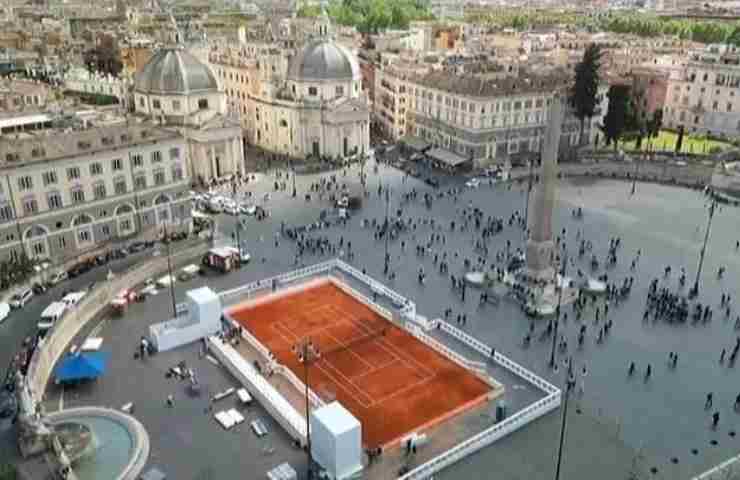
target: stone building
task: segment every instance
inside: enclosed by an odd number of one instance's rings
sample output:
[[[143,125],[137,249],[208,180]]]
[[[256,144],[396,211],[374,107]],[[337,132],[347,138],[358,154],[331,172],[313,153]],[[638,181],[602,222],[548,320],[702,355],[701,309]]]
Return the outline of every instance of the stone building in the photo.
[[[202,63],[181,46],[159,49],[136,76],[134,88],[134,106],[136,114],[179,132],[186,139],[188,148],[187,163],[188,175],[195,181],[203,183],[243,172],[244,160],[241,128],[237,122],[226,116],[226,98],[214,74],[208,66]]]

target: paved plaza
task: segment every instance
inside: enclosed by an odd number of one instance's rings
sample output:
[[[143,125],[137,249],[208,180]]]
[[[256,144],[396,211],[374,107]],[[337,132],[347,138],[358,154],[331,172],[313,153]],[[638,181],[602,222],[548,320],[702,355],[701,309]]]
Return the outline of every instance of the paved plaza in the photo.
[[[568,341],[568,352],[558,352],[559,364],[571,354],[584,394],[574,393],[569,410],[563,464],[565,478],[625,479],[633,470],[642,474],[639,478],[687,478],[740,451],[740,415],[732,408],[740,389],[735,367],[719,363],[721,349],[733,349],[737,308],[728,317],[719,309],[721,295],[728,292],[736,303],[740,266],[738,210],[720,205],[713,222],[698,301],[711,306],[715,314],[710,322],[671,323],[642,319],[650,280],[659,277],[659,285],[677,289],[679,268],[686,267],[689,288],[693,281],[707,219],[705,197],[699,192],[652,184],[638,184],[634,196],[627,182],[577,177],[562,179],[552,231],[566,230],[565,240],[574,263],[568,273],[590,272],[590,254],[596,254],[603,266],[611,237],[621,238],[617,265],[605,271],[615,284],[632,275],[635,283],[629,298],[608,310],[613,327],[603,343],[596,344],[596,332],[605,322],[595,323],[594,307],[588,306],[578,323],[569,309],[560,330]],[[117,408],[131,400],[152,439],[151,463],[178,479],[225,478],[250,472],[258,479],[271,467],[286,460],[302,471],[306,457],[271,420],[268,441],[259,440],[244,426],[238,431],[223,432],[206,411],[208,396],[236,383],[222,370],[200,356],[198,345],[140,360],[132,359],[138,340],[150,324],[169,318],[172,305],[165,291],[144,303],[134,305],[122,319],[94,321],[82,334],[94,329],[105,338],[104,348],[112,352],[110,372],[98,382],[68,392],[52,387],[45,403],[49,410],[88,403]],[[351,244],[354,257],[348,261],[415,302],[420,313],[434,319],[451,307],[450,323],[463,313],[467,323],[460,327],[558,386],[563,384],[563,367],[554,373],[548,366],[551,338],[539,340],[548,320],[537,320],[531,346],[521,346],[530,322],[517,304],[508,299],[480,307],[478,291],[469,288],[464,303],[447,275],[439,274],[431,255],[416,256],[416,244],[426,243],[433,230],[423,223],[390,243],[392,280],[384,277],[384,242],[374,238],[372,229],[361,227],[361,219],[382,223],[386,212],[385,194],[378,195],[378,185],[392,189],[390,213],[400,208],[404,217],[434,218],[446,240],[431,247],[437,253],[447,252],[451,275],[462,276],[464,258],[475,260],[476,229],[449,232],[450,220],[461,223],[460,209],[470,205],[505,220],[503,231],[489,239],[489,265],[510,240],[513,249],[523,246],[524,231],[507,223],[514,209],[524,213],[526,185],[468,188],[455,197],[435,198],[428,209],[421,198],[433,188],[388,166],[380,166],[377,174],[367,166],[369,197],[347,226],[314,231],[308,235]],[[253,259],[248,266],[230,275],[202,277],[176,286],[177,301],[183,301],[186,289],[205,284],[218,291],[295,268],[296,243],[286,238],[276,238],[282,223],[295,226],[315,221],[329,201],[303,200],[303,192],[324,173],[297,177],[298,197],[292,199],[290,189],[273,193],[274,176],[264,177],[249,187],[259,199],[265,191],[273,194],[269,201],[260,201],[272,214],[264,221],[249,220],[245,236]],[[561,414],[552,413],[442,473],[439,478],[481,478],[526,479],[553,478]],[[50,300],[37,298],[31,307],[0,325],[0,362],[31,330],[40,311]],[[206,390],[200,399],[187,397],[185,385],[164,377],[167,369],[183,359],[195,369]],[[504,384],[510,413],[532,402],[538,395],[516,378],[494,370],[490,374]],[[334,173],[356,193],[362,192],[356,166],[343,177],[341,171]],[[576,238],[578,233],[593,243],[593,251],[578,259]],[[0,429],[0,454],[12,452],[11,431]],[[220,215],[219,228],[228,239],[236,218]],[[465,178],[447,178],[439,191],[463,186]],[[400,206],[398,194],[418,190],[417,199]],[[580,324],[588,326],[583,348],[576,348]],[[269,417],[261,407],[253,406],[247,419]],[[333,257],[305,254],[301,262],[308,264]],[[668,368],[669,351],[678,353],[677,368]],[[713,408],[704,410],[705,396],[713,392]],[[720,412],[719,426],[713,431],[710,415]],[[634,272],[629,267],[639,248],[642,254]],[[476,361],[474,353],[450,342],[453,347]],[[176,396],[174,408],[164,406],[168,393]],[[583,219],[575,219],[570,212],[583,206]],[[418,283],[419,266],[424,266],[426,282]],[[636,375],[626,375],[630,362],[636,362]],[[652,377],[644,382],[643,373],[651,364]],[[722,279],[716,278],[719,266],[728,268]],[[484,413],[479,422],[492,423],[489,412]],[[663,270],[672,265],[672,274],[664,279]],[[585,365],[588,371],[584,382],[579,373]]]

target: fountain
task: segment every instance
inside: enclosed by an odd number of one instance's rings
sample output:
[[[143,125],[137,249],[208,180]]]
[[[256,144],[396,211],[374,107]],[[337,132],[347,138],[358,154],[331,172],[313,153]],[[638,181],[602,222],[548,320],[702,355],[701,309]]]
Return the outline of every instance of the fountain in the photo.
[[[133,417],[111,409],[96,407],[84,407],[69,409],[45,415],[36,402],[24,377],[19,372],[16,376],[16,391],[19,406],[18,421],[18,440],[20,451],[24,458],[45,454],[55,471],[64,473],[64,478],[82,480],[108,479],[131,480],[137,479],[147,460],[149,452],[149,438],[142,425]]]

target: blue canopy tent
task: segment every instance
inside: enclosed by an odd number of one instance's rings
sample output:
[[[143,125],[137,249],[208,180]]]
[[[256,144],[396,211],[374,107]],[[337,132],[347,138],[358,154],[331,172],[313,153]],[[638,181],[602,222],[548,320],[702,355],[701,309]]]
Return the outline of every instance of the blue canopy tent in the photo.
[[[87,352],[83,353],[69,355],[60,362],[55,371],[57,383],[82,380],[87,379],[95,379],[104,374],[107,368],[107,361],[111,355],[107,352]]]

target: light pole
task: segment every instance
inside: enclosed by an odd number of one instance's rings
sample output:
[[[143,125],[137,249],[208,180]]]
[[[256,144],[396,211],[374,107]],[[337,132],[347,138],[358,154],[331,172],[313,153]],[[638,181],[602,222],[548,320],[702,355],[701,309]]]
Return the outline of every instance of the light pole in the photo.
[[[236,213],[235,236],[237,250],[238,262],[240,266],[242,255],[240,237],[241,222],[240,209],[239,205],[236,204]],[[232,195],[234,203],[236,203],[236,198],[237,193],[236,184],[236,177],[232,177]]]
[[[385,246],[384,269],[384,275],[387,275],[389,271],[389,251],[388,253],[389,245],[390,228],[389,219],[390,195],[390,187],[386,187],[386,215],[384,228],[385,230],[384,234],[385,238]]]
[[[555,480],[559,480],[560,478],[561,467],[567,420],[567,416],[570,391],[575,387],[575,380],[572,368],[572,358],[570,356],[566,376],[564,390],[561,394],[564,398],[563,401],[563,410],[559,438],[559,443],[555,476]]]
[[[552,343],[550,362],[550,367],[555,368],[555,357],[557,340],[562,300],[563,291],[565,287],[564,283],[567,269],[568,258],[567,257],[567,251],[563,243],[562,263],[560,284],[560,288],[558,296],[558,303],[556,309],[556,318]]]
[[[707,245],[710,233],[713,218],[717,203],[716,199],[712,195],[709,209],[709,213],[707,227],[706,229],[702,247],[700,253],[699,261],[694,285],[690,292],[690,296],[697,296],[699,292],[699,281],[701,274]]]
[[[309,381],[309,368],[311,364],[319,358],[319,354],[318,350],[309,337],[304,337],[301,341],[293,346],[293,350],[298,356],[299,362],[303,363],[304,371],[304,376],[306,420],[307,458],[307,479],[312,479],[312,459],[311,446],[310,423]]]
[[[168,274],[168,280],[170,292],[173,311],[173,317],[177,317],[177,310],[175,298],[174,283],[174,278],[172,272],[171,257],[170,240],[168,236],[167,221],[163,221],[163,227],[164,239],[166,247],[167,262]]]
[[[296,175],[295,168],[292,167],[292,165],[291,164],[292,175],[293,185],[292,196],[294,199],[297,195],[296,182]],[[292,164],[292,159],[291,162]]]

